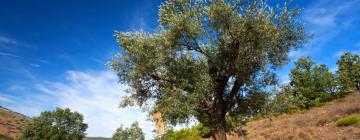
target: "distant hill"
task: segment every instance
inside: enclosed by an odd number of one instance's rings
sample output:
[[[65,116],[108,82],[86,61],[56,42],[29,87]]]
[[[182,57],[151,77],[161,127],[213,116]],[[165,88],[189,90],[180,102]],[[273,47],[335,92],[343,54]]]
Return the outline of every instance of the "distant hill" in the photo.
[[[305,112],[302,112],[290,114],[284,114],[274,118],[270,119],[263,119],[255,121],[250,122],[242,129],[247,131],[247,135],[243,137],[231,136],[228,137],[228,140],[297,140],[321,140],[319,139],[328,140],[360,140],[360,124],[356,124],[351,126],[337,126],[335,122],[339,119],[349,115],[356,114],[360,114],[360,92],[355,92],[345,97],[345,98],[326,103],[322,106],[313,108]]]
[[[15,112],[11,110],[4,107],[0,106],[0,140],[9,140],[17,138],[21,133],[20,133],[24,125],[25,127],[26,123],[29,123],[31,118],[27,116],[17,112]],[[97,137],[87,137],[83,139],[86,140],[111,140],[111,138]]]
[[[111,140],[111,138],[97,137],[87,137],[82,140]]]
[[[17,137],[20,135],[20,132],[25,124],[29,122],[30,118],[22,114],[15,112],[14,112],[9,109],[0,106],[0,139],[12,138],[16,138]]]

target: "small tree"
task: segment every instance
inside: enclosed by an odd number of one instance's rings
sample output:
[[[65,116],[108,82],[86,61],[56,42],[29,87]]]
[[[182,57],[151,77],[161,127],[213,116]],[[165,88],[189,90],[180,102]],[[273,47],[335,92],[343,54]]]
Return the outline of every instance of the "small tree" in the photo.
[[[193,116],[203,124],[208,124],[213,129],[215,140],[226,140],[225,130],[231,130],[226,127],[225,115],[232,115],[237,116],[245,106],[241,106],[244,95],[261,92],[265,87],[274,83],[274,77],[273,70],[287,62],[289,50],[301,47],[307,37],[302,24],[297,17],[300,13],[299,9],[289,5],[274,7],[269,6],[265,1],[259,0],[211,0],[169,0],[160,6],[159,15],[159,27],[156,33],[151,34],[142,32],[135,32],[117,33],[116,38],[124,53],[116,56],[110,64],[117,73],[121,82],[126,83],[134,89],[131,95],[125,98],[122,103],[123,107],[136,104],[142,106],[149,100],[155,103],[150,113],[161,112],[166,123],[174,125],[187,122]]]
[[[30,140],[81,140],[86,136],[85,132],[87,128],[87,124],[83,123],[83,116],[77,112],[71,112],[69,108],[63,109],[57,108],[55,111],[51,112],[50,111],[42,112],[39,117],[33,118],[31,122],[22,130],[22,135],[19,139]]]
[[[290,78],[291,80],[290,84],[293,93],[295,97],[298,97],[298,99],[304,99],[305,103],[303,107],[308,108],[312,106],[317,102],[321,102],[326,101],[331,99],[331,95],[335,94],[336,88],[335,77],[328,69],[325,65],[317,65],[312,61],[310,57],[302,57],[295,62],[296,66],[295,68],[291,70]]]
[[[264,114],[269,116],[270,117],[279,115],[283,113],[286,113],[294,109],[298,108],[301,103],[299,103],[299,102],[292,92],[290,87],[288,86],[283,86],[285,87],[281,87],[281,90],[277,92],[275,90],[274,93],[276,93],[273,99],[269,101],[264,111]]]
[[[138,122],[134,122],[131,126],[130,128],[123,128],[123,126],[122,126],[116,130],[116,131],[113,135],[112,139],[115,140],[144,140],[145,138],[145,136],[142,130],[138,125]]]
[[[343,90],[346,90],[350,88],[357,88],[358,91],[360,88],[360,59],[359,55],[355,54],[352,54],[348,52],[345,52],[337,62],[338,68],[337,74],[339,83]]]

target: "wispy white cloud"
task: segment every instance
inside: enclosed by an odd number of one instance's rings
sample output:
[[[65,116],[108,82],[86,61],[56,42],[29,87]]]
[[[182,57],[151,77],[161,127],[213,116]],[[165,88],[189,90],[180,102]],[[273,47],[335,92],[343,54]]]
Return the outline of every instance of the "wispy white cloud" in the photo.
[[[46,60],[40,59],[36,59],[36,61],[37,61],[44,64],[50,64],[50,62]]]
[[[7,90],[7,92],[0,92],[0,96],[5,101],[0,101],[0,105],[25,115],[32,117],[32,116],[36,116],[40,114],[40,112],[51,109],[52,105],[52,98],[49,98],[51,97],[45,95],[44,93],[34,92],[34,89],[31,89],[22,85],[12,84]],[[35,85],[28,85],[26,86],[31,86],[33,87]]]
[[[17,40],[10,38],[6,36],[0,35],[0,44],[14,45],[18,45],[19,43]]]
[[[37,68],[41,66],[38,64],[29,63],[31,64],[28,64],[32,67],[36,67]]]
[[[12,98],[8,96],[3,93],[0,92],[0,100],[1,102],[14,103],[14,100],[10,99]]]
[[[18,47],[25,47],[33,49],[37,49],[37,47],[33,45],[23,41],[24,40],[19,40],[19,39],[8,36],[9,35],[0,34],[0,46],[2,49],[11,50],[17,49],[15,48]]]
[[[127,25],[130,25],[129,28],[132,31],[139,31],[152,32],[155,30],[153,26],[152,28],[149,23],[153,22],[157,22],[155,21],[151,21],[151,17],[153,16],[149,15],[153,13],[149,12],[154,8],[155,8],[154,2],[152,1],[145,1],[141,3],[141,5],[136,6],[133,12],[128,14],[132,17],[127,20],[129,20],[129,24]]]
[[[334,27],[338,25],[340,23],[338,18],[347,11],[355,5],[352,4],[356,1],[352,0],[346,1],[339,1],[335,2],[330,0],[325,0],[321,1],[317,1],[312,6],[305,10],[305,14],[304,18],[308,23],[313,25],[316,26],[320,26],[323,28]]]
[[[18,91],[23,91],[27,89],[28,88],[20,84],[12,84],[8,89],[8,90],[17,92]]]
[[[20,56],[8,53],[2,52],[0,52],[0,55],[5,56],[18,58],[22,58]]]
[[[333,56],[333,57],[339,59],[337,58],[341,58],[339,57],[347,51],[353,54],[360,54],[360,46],[355,45],[355,48],[353,49],[348,50],[344,50],[336,51]]]
[[[9,35],[0,34],[0,63],[3,65],[0,65],[0,69],[1,71],[5,71],[11,73],[11,76],[16,75],[16,76],[28,79],[30,81],[37,81],[38,76],[33,72],[34,68],[38,68],[41,66],[45,65],[49,65],[50,63],[48,59],[39,58],[39,56],[34,56],[33,53],[38,49],[35,45],[27,43],[27,42],[22,40],[18,38],[14,38]],[[3,79],[7,81],[12,80],[13,79]]]
[[[306,44],[304,48],[290,53],[290,58],[295,59],[300,56],[307,55],[315,55],[320,52],[324,49],[326,43],[337,37],[339,33],[347,29],[353,25],[354,19],[357,11],[357,7],[360,5],[360,1],[356,0],[339,1],[325,0],[317,0],[311,2],[310,6],[305,8],[304,13],[302,17],[306,24],[307,30],[314,35],[308,44]]]
[[[117,77],[115,74],[109,71],[92,72],[74,71],[68,71],[66,74],[66,82],[46,82],[37,85],[37,89],[45,96],[50,96],[51,100],[48,104],[54,104],[63,108],[67,107],[83,114],[85,119],[89,126],[87,133],[91,136],[111,136],[114,131],[122,124],[128,127],[133,121],[138,121],[143,130],[145,131],[148,138],[152,138],[153,123],[147,120],[147,113],[139,111],[141,109],[131,108],[119,109],[118,107],[121,97],[125,94],[124,91],[127,87],[124,85],[119,85]]]

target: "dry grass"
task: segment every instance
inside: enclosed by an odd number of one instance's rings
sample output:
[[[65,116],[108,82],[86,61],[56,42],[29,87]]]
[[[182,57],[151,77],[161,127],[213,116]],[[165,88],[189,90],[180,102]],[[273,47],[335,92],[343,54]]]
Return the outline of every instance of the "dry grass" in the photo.
[[[316,107],[306,112],[301,113],[289,114],[285,114],[271,119],[265,119],[252,122],[248,123],[244,128],[247,132],[247,135],[244,137],[228,136],[228,140],[250,139],[257,140],[266,140],[270,139],[277,140],[282,140],[286,139],[295,140],[337,140],[341,139],[345,140],[360,139],[360,125],[341,127],[336,126],[336,120],[342,117],[353,114],[360,113],[360,93],[358,92],[347,96],[343,99],[330,102],[320,107]]]
[[[24,125],[29,122],[29,120],[23,116],[19,114],[6,109],[1,107],[0,110],[0,135],[6,136],[11,138],[15,138],[19,136],[21,130]]]

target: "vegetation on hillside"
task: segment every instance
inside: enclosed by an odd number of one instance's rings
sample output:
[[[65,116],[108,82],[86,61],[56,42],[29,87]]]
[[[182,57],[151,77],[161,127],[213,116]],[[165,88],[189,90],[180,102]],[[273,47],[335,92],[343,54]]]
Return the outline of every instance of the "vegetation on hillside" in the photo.
[[[12,111],[6,108],[0,106],[0,139],[13,139],[17,138],[20,134],[23,127],[25,125],[30,122],[29,118],[19,113],[15,112]]]
[[[315,105],[319,102],[323,102],[331,100],[335,94],[336,90],[335,77],[328,69],[326,65],[318,65],[309,58],[311,57],[303,57],[294,63],[297,65],[291,70],[290,79],[290,88],[293,95],[299,100],[301,100],[299,106],[302,108],[308,108]]]
[[[24,130],[22,130],[22,134],[19,140],[82,140],[85,136],[85,132],[87,128],[87,124],[83,123],[83,116],[77,112],[71,112],[69,108],[64,109],[58,108],[52,112],[48,111],[42,112],[39,116],[32,119],[31,123],[25,126]]]
[[[345,52],[338,61],[337,63],[338,67],[337,73],[338,77],[338,82],[342,89],[357,88],[355,89],[360,90],[360,56],[356,54],[352,54],[349,52]]]
[[[322,139],[360,139],[360,125],[340,126],[337,125],[337,121],[342,118],[355,115],[360,113],[360,91],[353,91],[344,98],[340,98],[329,102],[327,102],[322,105],[317,107],[313,107],[309,110],[302,111],[297,113],[286,113],[267,119],[262,119],[254,121],[249,122],[241,128],[246,131],[246,135],[239,137],[233,135],[229,135],[228,138],[231,140],[265,140],[274,139],[272,140],[281,139],[315,139],[313,140]]]

